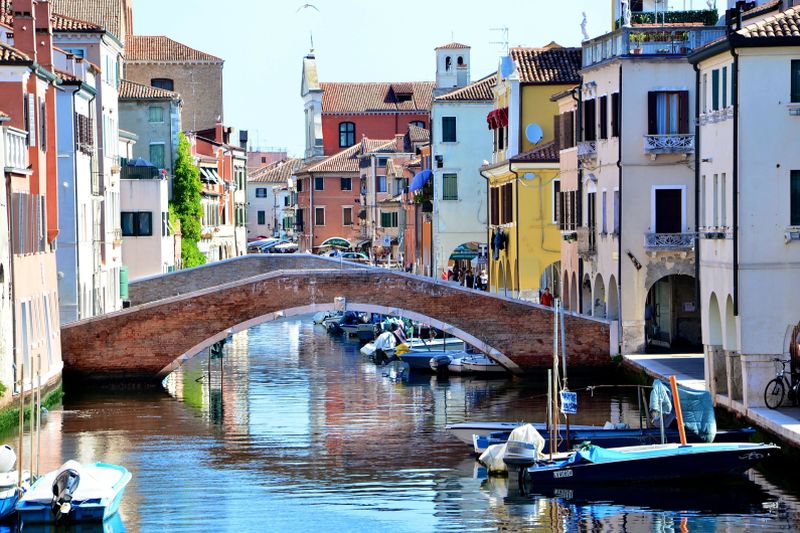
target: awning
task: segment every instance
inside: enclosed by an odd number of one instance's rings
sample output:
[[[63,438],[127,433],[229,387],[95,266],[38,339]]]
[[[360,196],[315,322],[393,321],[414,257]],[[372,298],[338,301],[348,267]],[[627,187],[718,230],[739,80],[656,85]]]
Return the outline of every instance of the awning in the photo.
[[[208,168],[200,167],[200,171],[201,175],[200,180],[209,183],[219,183],[219,177],[216,170]]]
[[[321,247],[351,248],[350,242],[346,239],[338,237],[333,237],[335,238],[330,238],[324,241],[320,246]]]
[[[478,257],[479,254],[477,250],[472,249],[470,245],[466,244],[462,244],[456,248],[450,256],[450,260],[465,260],[470,261]]]
[[[487,115],[487,123],[489,129],[496,129],[508,126],[508,108],[502,108],[493,110]]]
[[[361,248],[366,245],[371,245],[371,241],[372,242],[370,239],[366,239],[357,242],[354,247],[355,249]]]
[[[432,170],[426,169],[416,174],[413,178],[409,187],[409,192],[414,192],[422,188],[430,179],[432,175]]]

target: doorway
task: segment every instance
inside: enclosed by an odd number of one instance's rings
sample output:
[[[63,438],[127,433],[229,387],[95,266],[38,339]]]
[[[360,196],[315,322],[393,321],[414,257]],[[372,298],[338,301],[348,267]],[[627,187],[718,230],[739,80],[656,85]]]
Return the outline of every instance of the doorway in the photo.
[[[660,279],[650,288],[645,305],[645,335],[648,350],[665,351],[682,353],[702,351],[702,336],[700,322],[700,314],[695,303],[695,279],[687,275],[671,275]]]

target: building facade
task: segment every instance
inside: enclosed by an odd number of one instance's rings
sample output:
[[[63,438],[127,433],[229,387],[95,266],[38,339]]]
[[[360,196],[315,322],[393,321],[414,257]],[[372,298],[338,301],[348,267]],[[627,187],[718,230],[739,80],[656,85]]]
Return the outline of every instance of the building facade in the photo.
[[[728,12],[726,37],[695,52],[689,59],[698,69],[694,84],[700,101],[697,117],[699,137],[695,184],[698,197],[698,252],[703,339],[706,361],[706,379],[717,400],[739,412],[764,405],[764,386],[774,375],[773,359],[790,357],[797,368],[800,315],[797,280],[800,263],[800,156],[794,146],[800,129],[800,49],[796,29],[800,23],[800,7],[781,11],[781,5],[769,5],[761,8],[745,5]]]
[[[261,168],[249,174],[247,191],[248,201],[248,218],[247,227],[248,241],[262,238],[275,237],[289,237],[293,235],[294,227],[293,214],[294,204],[292,192],[293,188],[293,177],[303,164],[301,159],[286,159]]]

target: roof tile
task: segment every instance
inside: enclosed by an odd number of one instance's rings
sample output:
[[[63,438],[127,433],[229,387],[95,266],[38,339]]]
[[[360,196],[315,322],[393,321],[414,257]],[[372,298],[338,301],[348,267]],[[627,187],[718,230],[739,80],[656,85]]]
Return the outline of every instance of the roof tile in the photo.
[[[288,179],[302,166],[302,160],[295,158],[289,158],[265,166],[251,172],[248,177],[248,182],[261,183],[277,183],[286,184]]]
[[[409,124],[408,129],[409,141],[412,143],[425,143],[430,142],[430,131],[424,128],[411,124]]]
[[[393,152],[396,145],[394,140],[376,140],[363,138],[361,142],[356,144],[322,160],[311,164],[303,168],[300,172],[305,173],[334,172],[351,172],[355,173],[359,172],[359,162],[358,157],[363,154],[377,152]]]
[[[800,8],[792,8],[772,16],[767,17],[753,24],[746,26],[736,33],[745,38],[765,38],[788,37],[800,37]]]
[[[511,48],[510,54],[516,63],[521,82],[526,83],[553,84],[580,84],[581,78],[579,71],[581,67],[582,53],[582,48],[567,48],[554,44],[541,48]]]
[[[126,44],[126,60],[130,62],[181,62],[185,61],[204,62],[223,62],[220,58],[189,47],[165,36],[144,36],[137,35],[131,36]]]
[[[560,158],[558,148],[555,141],[552,141],[540,146],[526,152],[521,153],[511,158],[511,162],[559,162]]]
[[[31,61],[30,57],[21,51],[9,45],[0,42],[0,63],[6,64],[23,63],[30,63]]]
[[[360,113],[372,111],[418,111],[425,112],[430,111],[434,82],[402,82],[398,83],[380,82],[358,82],[352,83],[334,82],[320,83],[323,92],[322,106],[324,114]],[[410,99],[401,101],[390,96],[404,93],[411,94]]]
[[[440,101],[477,101],[494,100],[494,96],[493,89],[496,84],[497,74],[493,73],[464,87],[436,97],[435,100]]]
[[[447,44],[436,47],[435,50],[446,49],[469,49],[472,48],[468,45],[463,44],[456,42],[452,42]]]
[[[102,31],[102,27],[96,24],[90,22],[77,19],[60,14],[53,14],[52,19],[52,26],[54,31],[70,32],[93,31]]]
[[[128,80],[123,79],[120,84],[119,95],[119,100],[156,100],[181,99],[178,93],[142,84]]]

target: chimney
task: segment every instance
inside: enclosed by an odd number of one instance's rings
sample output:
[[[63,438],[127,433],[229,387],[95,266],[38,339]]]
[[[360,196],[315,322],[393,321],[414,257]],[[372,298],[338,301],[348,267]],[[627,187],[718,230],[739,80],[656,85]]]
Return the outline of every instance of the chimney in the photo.
[[[240,130],[239,141],[240,147],[243,149],[247,150],[248,140],[248,131],[246,130]]]
[[[396,134],[395,137],[395,145],[397,152],[401,152],[405,151],[405,134]]]
[[[220,120],[218,119],[215,125],[215,132],[214,141],[218,143],[224,143],[224,127]]]
[[[37,47],[36,46],[34,0],[13,0],[12,12],[13,14],[12,25],[14,32],[14,47],[26,54],[34,61],[38,61],[36,54]]]
[[[49,0],[39,0],[34,4],[35,24],[35,37],[37,49],[36,57],[39,64],[49,70],[53,70],[52,31],[51,21],[52,13],[51,6]]]

